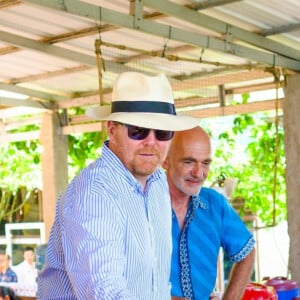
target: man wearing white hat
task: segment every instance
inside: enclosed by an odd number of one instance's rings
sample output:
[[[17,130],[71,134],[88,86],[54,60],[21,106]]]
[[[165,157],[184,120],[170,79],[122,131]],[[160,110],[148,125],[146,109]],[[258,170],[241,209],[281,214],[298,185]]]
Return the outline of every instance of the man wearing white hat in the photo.
[[[170,287],[169,283],[171,250],[171,212],[169,191],[165,175],[160,167],[166,156],[174,132],[196,127],[199,120],[186,116],[176,116],[171,87],[166,77],[162,75],[151,77],[135,72],[127,72],[120,75],[114,83],[112,97],[112,105],[107,107],[103,106],[88,110],[87,114],[94,119],[106,120],[109,140],[104,142],[102,156],[75,177],[57,203],[55,220],[50,235],[45,266],[39,276],[38,287],[38,299],[105,299],[170,300]]]

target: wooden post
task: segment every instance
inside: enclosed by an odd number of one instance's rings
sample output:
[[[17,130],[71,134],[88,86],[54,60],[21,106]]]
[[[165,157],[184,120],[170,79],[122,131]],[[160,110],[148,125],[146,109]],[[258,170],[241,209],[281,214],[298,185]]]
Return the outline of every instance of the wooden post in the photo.
[[[286,177],[287,199],[288,223],[288,231],[290,239],[289,262],[289,267],[292,279],[300,283],[300,237],[299,233],[300,229],[300,186],[299,182],[300,166],[300,100],[299,102],[300,96],[300,73],[287,78],[287,85],[285,89],[284,112],[283,118],[284,120],[284,138],[286,161]]]
[[[43,184],[43,202],[42,207],[43,211],[42,214],[45,225],[46,242],[48,239],[55,215],[55,207],[57,198],[65,189],[68,183],[68,166],[67,162],[68,154],[68,140],[67,136],[63,135],[57,113],[53,112],[46,112],[43,116],[42,121],[40,139],[43,149],[41,157],[42,164]]]

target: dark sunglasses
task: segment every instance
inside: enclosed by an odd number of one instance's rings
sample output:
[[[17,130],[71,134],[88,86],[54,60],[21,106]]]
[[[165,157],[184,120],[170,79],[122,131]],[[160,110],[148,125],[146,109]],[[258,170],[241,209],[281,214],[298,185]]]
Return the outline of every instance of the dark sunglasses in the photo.
[[[145,128],[132,125],[124,124],[123,125],[127,127],[128,132],[128,136],[130,139],[137,140],[142,140],[146,138],[149,134],[152,129]],[[174,131],[156,130],[153,129],[156,139],[160,141],[166,141],[171,140],[174,134]]]

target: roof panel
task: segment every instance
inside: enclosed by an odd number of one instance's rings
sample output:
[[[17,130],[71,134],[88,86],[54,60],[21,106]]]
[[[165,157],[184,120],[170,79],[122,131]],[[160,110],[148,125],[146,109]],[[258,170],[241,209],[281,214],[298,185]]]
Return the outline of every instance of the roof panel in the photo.
[[[220,5],[212,7],[209,1],[173,0],[146,0],[137,2],[121,0],[86,0],[82,1],[36,0],[8,0],[0,4],[0,89],[25,93],[30,101],[36,101],[39,97],[67,103],[70,99],[84,97],[79,103],[83,108],[94,103],[94,96],[99,88],[95,41],[102,39],[101,52],[106,69],[101,69],[104,94],[108,100],[113,79],[123,70],[139,70],[149,74],[163,72],[167,74],[175,89],[175,97],[193,97],[201,104],[206,93],[207,101],[217,101],[220,84],[226,88],[244,86],[255,89],[257,85],[270,84],[270,73],[264,74],[265,68],[271,68],[275,61],[277,67],[293,72],[300,70],[300,0],[263,0],[219,1]],[[9,105],[10,103],[0,95],[0,105]],[[181,107],[192,103],[181,99]],[[201,22],[205,16],[210,17],[209,22]],[[214,84],[215,74],[221,74]],[[19,103],[11,101],[12,105]],[[57,5],[55,9],[49,7]],[[87,95],[94,95],[90,99]]]

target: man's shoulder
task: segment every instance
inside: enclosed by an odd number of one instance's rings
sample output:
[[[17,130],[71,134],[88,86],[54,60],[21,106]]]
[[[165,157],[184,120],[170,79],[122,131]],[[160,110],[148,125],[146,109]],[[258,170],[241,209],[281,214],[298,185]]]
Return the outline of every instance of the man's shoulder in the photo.
[[[17,273],[9,267],[6,271],[5,275],[8,277],[9,277],[10,280],[8,281],[12,282],[16,282],[17,280]]]
[[[226,198],[220,193],[214,189],[209,187],[201,187],[200,191],[199,196],[203,198],[209,198],[213,197],[214,198],[218,198],[224,200],[226,200]]]
[[[6,272],[10,274],[15,274],[15,271],[10,267],[9,267]]]
[[[212,209],[215,210],[219,208],[219,209],[223,210],[224,208],[228,209],[228,207],[230,207],[228,199],[225,196],[214,189],[209,187],[202,187],[199,194],[199,198],[201,202],[205,204],[208,208],[208,209]]]

